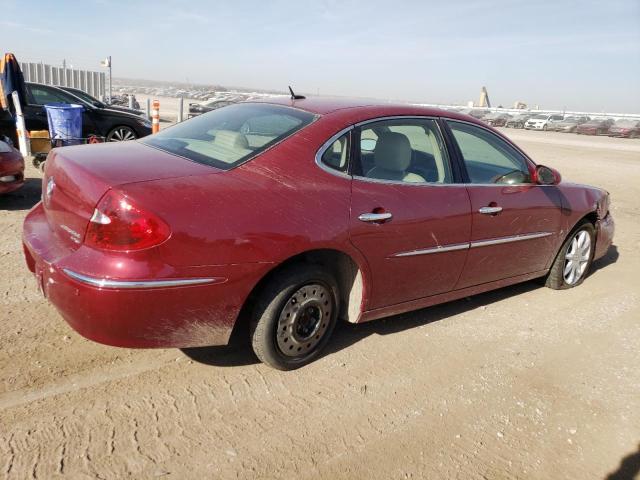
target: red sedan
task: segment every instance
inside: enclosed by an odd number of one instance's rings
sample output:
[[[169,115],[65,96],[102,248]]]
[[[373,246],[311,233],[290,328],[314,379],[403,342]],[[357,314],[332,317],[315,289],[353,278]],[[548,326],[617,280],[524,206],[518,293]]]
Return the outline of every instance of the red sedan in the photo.
[[[8,193],[14,191],[23,186],[24,182],[24,172],[25,166],[23,157],[18,150],[14,148],[4,141],[0,141],[0,194]]]
[[[538,165],[506,137],[472,117],[447,111],[406,105],[391,106],[342,101],[298,99],[235,104],[197,117],[139,141],[56,149],[50,153],[43,182],[43,202],[35,206],[25,220],[23,237],[26,260],[44,294],[77,332],[98,342],[124,347],[188,347],[227,344],[234,327],[250,321],[250,341],[259,359],[279,369],[293,369],[318,357],[339,318],[357,324],[537,278],[553,289],[571,288],[583,282],[592,261],[604,255],[612,241],[614,227],[606,190],[561,182],[558,172]]]

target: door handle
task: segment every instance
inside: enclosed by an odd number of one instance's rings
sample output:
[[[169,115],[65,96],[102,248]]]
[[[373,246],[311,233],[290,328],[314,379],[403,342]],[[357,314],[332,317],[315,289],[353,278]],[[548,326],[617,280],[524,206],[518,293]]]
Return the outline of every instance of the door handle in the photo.
[[[383,213],[364,213],[359,215],[358,220],[365,222],[382,222],[390,219],[394,216],[389,212]]]
[[[502,211],[502,207],[496,206],[484,206],[486,207],[482,207],[478,210],[480,214],[484,214],[493,215],[501,212]]]

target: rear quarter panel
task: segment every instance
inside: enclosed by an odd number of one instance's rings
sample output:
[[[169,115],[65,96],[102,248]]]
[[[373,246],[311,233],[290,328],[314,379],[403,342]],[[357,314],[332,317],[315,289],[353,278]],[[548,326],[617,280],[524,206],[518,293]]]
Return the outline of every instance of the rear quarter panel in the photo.
[[[134,184],[123,187],[125,191],[167,221],[172,230],[171,238],[158,249],[166,262],[172,265],[215,265],[262,262],[278,263],[298,253],[317,248],[333,248],[352,254],[348,240],[348,229],[351,183],[349,179],[333,175],[322,170],[315,164],[315,153],[337,127],[321,120],[241,166],[226,172]]]

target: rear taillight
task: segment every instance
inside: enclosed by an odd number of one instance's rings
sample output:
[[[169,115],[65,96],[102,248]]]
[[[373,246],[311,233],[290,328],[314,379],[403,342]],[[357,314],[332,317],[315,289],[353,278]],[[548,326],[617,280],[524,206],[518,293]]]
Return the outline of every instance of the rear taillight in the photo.
[[[160,218],[136,205],[124,195],[113,191],[108,191],[98,203],[87,227],[84,243],[90,246],[103,249],[121,251],[138,250],[152,247],[160,244],[169,238],[171,232],[169,226]]]

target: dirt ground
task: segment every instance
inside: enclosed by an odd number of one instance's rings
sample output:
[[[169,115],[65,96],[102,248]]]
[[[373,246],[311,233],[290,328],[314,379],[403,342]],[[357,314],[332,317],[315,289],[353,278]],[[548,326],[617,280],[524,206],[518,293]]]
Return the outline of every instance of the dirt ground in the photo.
[[[91,478],[287,478],[602,479],[617,471],[621,478],[634,478],[640,461],[640,141],[506,130],[535,160],[560,169],[564,179],[598,185],[610,190],[617,228],[615,245],[580,288],[556,292],[531,282],[417,312],[362,325],[338,327],[326,356],[301,370],[283,373],[258,364],[247,345],[189,350],[129,350],[103,346],[81,338],[41,297],[23,261],[20,238],[22,219],[40,195],[39,172],[29,167],[27,187],[0,199],[0,478],[18,479]]]

